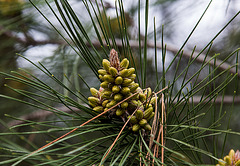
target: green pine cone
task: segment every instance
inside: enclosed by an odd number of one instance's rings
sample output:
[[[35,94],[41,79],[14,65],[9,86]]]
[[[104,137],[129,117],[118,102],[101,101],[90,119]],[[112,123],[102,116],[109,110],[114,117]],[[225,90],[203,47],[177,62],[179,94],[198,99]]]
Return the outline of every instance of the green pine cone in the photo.
[[[99,75],[99,79],[102,81],[104,81],[104,79],[103,75]]]
[[[157,97],[152,97],[151,101],[150,99],[150,104],[155,104],[155,102],[158,98],[159,97],[155,98]]]
[[[140,120],[143,118],[143,111],[139,109],[135,112],[135,115],[139,121]]]
[[[111,83],[113,83],[115,80],[112,75],[106,74],[108,75],[104,75],[103,80],[104,78],[104,81]]]
[[[116,68],[112,67],[109,68],[109,72],[114,78],[118,73],[118,72]]]
[[[129,60],[128,62],[127,58],[124,58],[120,63],[120,67],[123,68],[127,69],[129,65]]]
[[[123,103],[122,102],[120,106],[122,107],[120,108],[126,109],[128,106],[128,102],[124,102]]]
[[[108,72],[110,67],[110,63],[107,59],[103,59],[102,64],[104,69]]]
[[[103,88],[109,88],[110,85],[109,82],[105,81],[103,82],[99,85]]]
[[[120,92],[121,94],[126,95],[130,93],[130,88],[127,87],[123,87]]]
[[[114,96],[114,100],[118,102],[122,100],[123,98],[124,97],[120,94],[115,94]]]
[[[99,104],[100,104],[100,99],[96,97],[91,97],[93,96],[89,97],[88,96],[88,101],[92,103]]]
[[[130,69],[126,69],[128,70],[127,73],[125,77],[128,77],[132,75],[133,73],[134,75],[135,69],[136,68],[128,68]]]
[[[107,71],[104,69],[99,69],[98,72],[98,74],[103,75],[103,76],[107,74]]]
[[[144,93],[146,96],[146,98],[150,97],[150,96],[152,93],[152,91],[150,87],[148,88],[144,91]]]
[[[146,95],[143,93],[139,93],[139,100],[142,102],[146,101]]]
[[[99,112],[101,112],[105,109],[101,106],[97,106],[93,108],[93,110]]]
[[[120,108],[119,107],[116,111],[116,115],[119,116],[123,115],[125,112],[126,111]]]
[[[147,124],[144,126],[144,129],[147,131],[151,131],[152,129],[151,125]]]
[[[93,107],[99,106],[98,105],[97,103],[92,103],[94,102],[89,101],[89,104]]]
[[[97,97],[99,97],[99,91],[98,90],[94,88],[90,88],[90,93],[91,91],[92,96]]]
[[[139,125],[142,127],[143,127],[147,124],[147,120],[146,119],[142,119],[139,121]]]
[[[240,160],[238,160],[235,164],[235,166],[240,166]]]
[[[147,119],[150,117],[151,114],[152,116],[153,108],[154,107],[150,107],[144,111],[144,118]]]
[[[120,71],[119,70],[119,75],[122,77],[126,77],[128,74],[128,69],[124,69]]]
[[[153,111],[150,116],[147,118],[146,119],[148,122],[154,117],[155,113]]]
[[[115,80],[115,84],[119,85],[122,84],[123,80],[124,79],[120,76],[118,76]]]
[[[110,100],[105,100],[102,102],[102,106],[105,107],[106,107],[106,106],[109,101]]]
[[[101,97],[107,99],[109,99],[112,93],[112,91],[108,90],[104,90],[102,93]]]
[[[140,129],[140,125],[138,124],[134,124],[132,128],[133,133],[134,132],[136,132]]]
[[[122,84],[123,86],[127,86],[131,84],[133,81],[131,79],[125,78],[124,77]]]
[[[118,103],[114,100],[110,101],[109,103],[107,103],[106,107],[109,108],[110,108],[117,104]]]
[[[132,116],[132,118],[129,114],[128,119],[131,117],[130,122],[132,124],[137,124],[138,122],[138,118],[137,120],[136,116]]]
[[[133,82],[135,80],[136,76],[136,74],[133,74],[128,77],[128,78],[132,80]]]
[[[130,90],[132,93],[136,91],[136,90],[139,86],[139,84],[138,83],[134,83],[134,82],[129,85]]]
[[[116,85],[115,84],[112,88],[112,92],[114,93],[118,93],[120,91],[120,87]]]

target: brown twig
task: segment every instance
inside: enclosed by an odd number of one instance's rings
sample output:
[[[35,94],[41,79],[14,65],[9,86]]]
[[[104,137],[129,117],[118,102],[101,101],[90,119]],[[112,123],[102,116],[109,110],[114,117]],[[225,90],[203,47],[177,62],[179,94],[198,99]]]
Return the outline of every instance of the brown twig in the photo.
[[[115,139],[114,141],[107,152],[103,159],[104,162],[105,159],[108,155],[113,147],[120,136],[123,131],[130,120],[135,113],[138,109],[140,107],[137,107],[137,108],[131,115],[125,123],[121,130],[120,131],[118,135]]]
[[[158,114],[157,107],[157,99],[155,102],[155,113],[154,118],[152,124],[152,129],[150,134],[151,136],[149,142],[149,149],[151,149],[153,145],[153,141],[155,138],[158,126],[158,119],[160,118],[157,118]],[[166,87],[162,89],[156,93],[153,94],[156,96],[163,91],[169,87]],[[146,158],[150,161],[150,154],[151,153],[147,152]],[[152,162],[154,163],[154,158]],[[150,94],[150,96],[149,99],[151,96]]]
[[[158,158],[158,151],[159,149],[157,144],[155,144],[154,149],[154,154],[155,158]],[[160,136],[160,135],[162,131],[161,128],[162,130],[161,126],[160,129],[158,133],[157,140],[156,140],[159,144]],[[157,105],[157,100],[155,100],[155,105]],[[157,99],[157,96],[154,92],[154,94]],[[154,158],[153,160],[153,164],[152,165],[154,166]],[[158,115],[158,119],[157,117],[158,121],[160,117],[159,118],[159,114]]]
[[[164,136],[164,132],[163,129],[164,131],[163,127],[164,123],[164,119],[166,120],[166,118],[164,118],[164,115],[165,111],[164,98],[164,94],[162,94],[162,115],[161,119],[162,117],[161,122],[162,123],[161,126],[162,133],[161,138],[161,142],[162,146],[161,151],[161,155],[162,163],[164,163],[164,147],[163,149],[164,143],[164,138],[163,140]]]

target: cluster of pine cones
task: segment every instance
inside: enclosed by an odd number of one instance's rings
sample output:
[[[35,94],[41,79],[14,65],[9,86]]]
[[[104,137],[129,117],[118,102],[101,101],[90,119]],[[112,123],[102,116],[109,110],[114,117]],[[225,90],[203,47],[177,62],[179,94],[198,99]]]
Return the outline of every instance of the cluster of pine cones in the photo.
[[[134,82],[136,76],[135,72],[135,68],[129,68],[129,63],[128,59],[124,58],[120,63],[117,52],[113,48],[110,53],[109,60],[103,58],[102,64],[103,68],[98,70],[100,80],[102,81],[100,85],[100,89],[90,88],[92,96],[88,98],[89,103],[95,112],[102,112],[116,105],[121,102],[118,106],[112,109],[111,112],[125,120],[130,118],[130,125],[133,132],[136,132],[141,129],[145,129],[146,131],[150,131],[151,129],[150,121],[154,116],[153,106],[155,103],[156,98],[151,96],[152,92],[150,87],[143,91],[139,86],[139,84]],[[120,102],[129,97],[128,101]]]

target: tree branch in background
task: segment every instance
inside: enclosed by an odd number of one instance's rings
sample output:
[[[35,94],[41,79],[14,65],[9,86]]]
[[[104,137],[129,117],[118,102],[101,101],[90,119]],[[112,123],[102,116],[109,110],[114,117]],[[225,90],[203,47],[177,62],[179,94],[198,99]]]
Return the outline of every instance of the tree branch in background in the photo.
[[[67,43],[63,40],[45,40],[39,41],[32,39],[30,41],[16,36],[10,31],[4,30],[4,28],[0,26],[0,32],[1,32],[9,37],[14,39],[18,42],[26,45],[27,46],[38,46],[40,45],[51,44],[66,45]],[[183,56],[188,59],[191,58],[196,58],[196,61],[201,63],[205,61],[206,62],[210,60],[212,58],[204,54],[200,54],[197,58],[197,56],[199,53],[200,52],[195,52],[192,57],[192,52],[188,50],[184,50],[183,52]],[[224,62],[218,59],[215,60],[217,61],[213,60],[208,63],[212,66],[219,66],[219,69],[222,70],[227,70],[229,69],[229,72],[233,74],[236,74],[236,69],[234,68],[228,69],[232,66],[226,62]],[[169,46],[169,44],[166,48],[166,50],[172,52],[173,54],[177,54],[179,50],[179,49],[173,46]],[[135,40],[129,40],[130,46],[133,48],[138,48],[139,46],[139,42]],[[94,47],[99,48],[101,48],[101,46],[99,42],[97,41],[93,41],[92,43]],[[116,45],[119,47],[123,46],[122,45],[122,40],[118,39],[116,39]],[[155,48],[154,42],[152,42],[148,41],[147,46],[150,48]],[[161,44],[157,44],[156,46],[158,49],[162,49],[162,48]],[[240,77],[240,71],[238,68],[237,73],[238,77]],[[141,46],[143,47],[144,46],[144,42],[141,42]],[[92,46],[88,43],[85,43],[90,47]],[[107,45],[105,42],[104,44],[105,48]]]
[[[22,120],[14,120],[8,123],[9,128],[10,127],[26,123],[26,121],[31,120],[29,121],[35,120],[44,119],[54,114],[54,112],[52,112],[44,110],[37,110],[32,113],[24,115],[18,118]],[[60,110],[60,111],[68,113],[72,113],[74,111],[81,111],[77,108],[69,106],[69,108],[68,108],[64,106],[61,107],[57,107],[56,109]],[[69,109],[70,107],[71,109],[71,110]]]
[[[31,120],[29,121],[35,120],[44,119],[54,114],[53,112],[42,110],[38,110],[34,112],[20,117],[18,118],[23,120],[14,120],[8,123],[9,128],[10,127],[26,123],[26,121]],[[224,99],[220,96],[213,100],[209,103],[215,102],[215,104],[220,104],[222,103],[231,105],[233,101],[233,96],[224,96]],[[67,113],[71,113],[73,109],[73,111],[80,111],[79,109],[74,107],[70,107],[72,110],[64,106],[56,108],[59,110]],[[189,100],[191,101],[189,102],[193,102],[194,104],[198,104],[202,97],[200,96],[195,96]],[[236,104],[240,104],[240,96],[236,96],[234,99],[234,103]],[[203,103],[207,103],[209,100],[207,99],[203,101]],[[174,104],[178,103],[176,102],[178,101],[174,101]],[[205,99],[204,96],[203,99]]]

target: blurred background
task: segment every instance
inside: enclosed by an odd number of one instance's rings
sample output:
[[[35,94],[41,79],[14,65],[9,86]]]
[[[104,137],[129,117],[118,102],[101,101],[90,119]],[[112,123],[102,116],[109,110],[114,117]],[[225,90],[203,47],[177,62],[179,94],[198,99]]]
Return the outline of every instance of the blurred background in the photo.
[[[67,85],[70,84],[64,76],[65,75],[74,83],[74,87],[85,94],[89,93],[88,88],[78,76],[79,73],[89,85],[94,87],[97,79],[78,55],[41,15],[29,1],[21,0],[0,0],[0,71],[6,73],[13,71],[23,72],[18,68],[23,68],[39,78],[49,85],[53,86],[61,92],[67,95],[68,92],[57,86],[45,75],[34,67],[31,63],[17,55],[16,53],[20,54],[35,63],[41,62],[44,66]],[[170,63],[174,55],[186,39],[208,5],[209,1],[205,0],[191,1],[193,0],[151,0],[149,5],[148,30],[148,41],[154,43],[154,18],[157,32],[156,38],[158,45],[161,45],[162,28],[164,24],[163,36],[164,44],[171,49],[167,49],[166,60],[166,64]],[[209,9],[197,28],[184,48],[185,51],[191,51],[195,48],[197,52],[204,48],[221,29],[240,9],[240,1],[236,0],[230,0],[220,1],[214,0]],[[210,55],[220,52],[219,60],[223,59],[240,46],[240,17],[238,17],[214,40]],[[5,116],[6,113],[15,116],[25,116],[37,110],[21,103],[6,99],[0,97],[0,117],[7,125],[11,125],[12,119]],[[126,23],[128,28],[127,32],[135,50],[139,35],[138,30],[138,1],[132,1],[124,0]],[[84,27],[96,48],[100,47],[90,18],[81,0],[69,0],[70,3],[84,25]],[[11,96],[17,98],[23,99],[23,96],[15,93],[4,85],[7,84],[12,87],[24,90],[28,89],[35,93],[37,90],[20,83],[6,79],[7,75],[2,74],[0,77],[0,94]],[[103,0],[106,11],[110,18],[111,24],[115,38],[120,38],[118,24],[116,18],[116,11],[114,1],[108,0]],[[55,27],[69,41],[68,37],[45,2],[32,0]],[[154,56],[154,46],[150,45],[148,51],[149,56],[148,63],[148,86],[155,86],[156,81],[151,79],[155,67]],[[144,16],[145,4],[141,0],[142,6],[140,14],[141,18],[141,28],[140,35],[144,40],[145,24],[145,14]],[[239,131],[240,122],[238,123],[240,115],[238,112],[233,119],[232,126],[235,131]],[[159,47],[157,60],[159,76],[162,71],[161,65],[162,61],[161,55],[162,51]],[[192,66],[191,72],[195,73],[199,67],[197,63]],[[233,93],[233,88],[228,88],[225,93],[231,97]],[[188,62],[189,57],[185,56],[181,59],[183,64]],[[228,60],[229,64],[235,64],[237,59],[233,58]],[[237,112],[239,101],[236,96],[235,106]],[[53,10],[57,8],[52,2],[48,1]],[[226,110],[230,107],[229,103],[226,101]],[[24,79],[32,77],[30,75],[26,75]],[[170,74],[169,81],[173,77]],[[4,125],[0,129],[4,131]],[[176,87],[176,91],[180,88],[181,87]],[[171,68],[174,70],[174,64]],[[118,49],[121,50],[120,44]],[[201,76],[197,79],[201,80]],[[224,80],[219,80],[220,83]],[[204,79],[204,72],[202,77]]]

